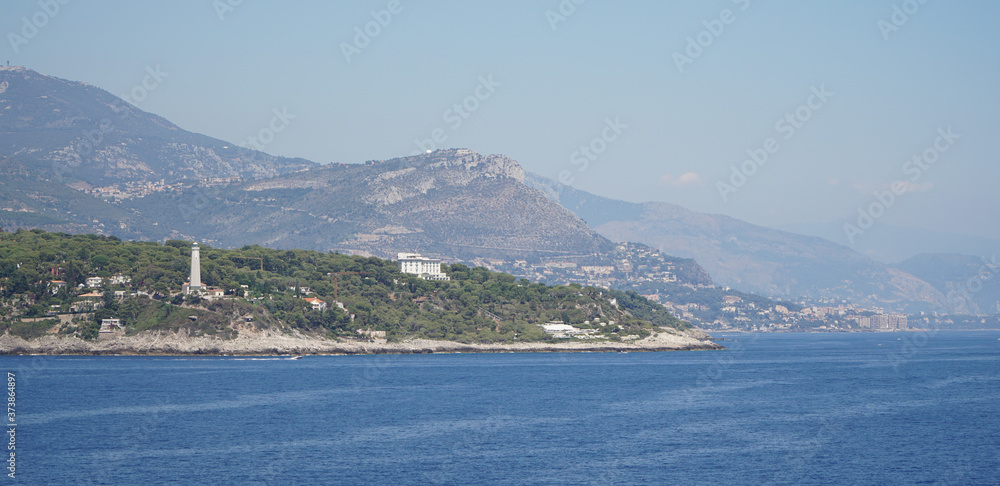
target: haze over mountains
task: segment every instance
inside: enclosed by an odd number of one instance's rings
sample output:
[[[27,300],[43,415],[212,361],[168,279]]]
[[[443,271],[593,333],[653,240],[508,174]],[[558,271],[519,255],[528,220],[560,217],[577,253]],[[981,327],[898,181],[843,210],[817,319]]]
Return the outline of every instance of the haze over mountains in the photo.
[[[718,283],[774,297],[841,301],[911,310],[947,310],[948,277],[936,278],[934,273],[950,264],[886,266],[830,241],[760,227],[729,217],[699,213],[664,203],[633,204],[602,198],[530,175],[515,161],[503,155],[482,155],[461,148],[384,161],[321,165],[306,160],[275,157],[181,129],[159,117],[140,110],[98,88],[12,67],[0,69],[0,136],[0,225],[72,232],[98,231],[135,239],[192,238],[232,247],[255,243],[281,248],[359,251],[387,257],[398,251],[417,251],[453,259],[593,258],[595,263],[610,262],[618,240],[645,243],[666,254],[696,259]],[[993,310],[988,292],[979,294],[966,309]]]
[[[922,302],[934,307],[944,305],[943,295],[934,287],[907,273],[874,261],[845,247],[817,237],[804,236],[754,225],[728,216],[697,213],[675,205],[657,202],[631,203],[599,197],[532,174],[527,181],[575,213],[601,234],[615,241],[637,241],[677,256],[696,259],[711,274],[716,282],[763,295],[782,298],[805,297],[828,300],[844,300],[871,305],[883,305],[908,301]]]
[[[896,226],[880,221],[850,243],[841,223],[818,224],[797,224],[779,228],[790,232],[821,237],[846,246],[883,263],[893,264],[926,253],[955,253],[973,255],[988,259],[998,255],[1000,248],[1000,240],[990,238]]]

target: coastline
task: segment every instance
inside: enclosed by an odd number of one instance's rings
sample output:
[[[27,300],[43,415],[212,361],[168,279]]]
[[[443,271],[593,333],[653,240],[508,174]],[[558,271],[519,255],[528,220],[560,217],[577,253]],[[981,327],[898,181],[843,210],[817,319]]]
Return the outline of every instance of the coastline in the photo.
[[[634,342],[591,342],[576,340],[570,342],[548,343],[533,342],[492,344],[416,339],[399,342],[377,342],[338,341],[299,333],[285,333],[266,330],[254,333],[242,333],[235,339],[226,340],[208,337],[193,337],[181,334],[147,333],[135,336],[122,336],[94,341],[85,341],[77,338],[50,335],[28,340],[7,334],[0,336],[0,355],[58,355],[201,356],[338,355],[468,353],[578,352],[640,352],[714,350],[724,350],[723,346],[708,340],[709,336],[698,331],[682,334],[664,331]]]

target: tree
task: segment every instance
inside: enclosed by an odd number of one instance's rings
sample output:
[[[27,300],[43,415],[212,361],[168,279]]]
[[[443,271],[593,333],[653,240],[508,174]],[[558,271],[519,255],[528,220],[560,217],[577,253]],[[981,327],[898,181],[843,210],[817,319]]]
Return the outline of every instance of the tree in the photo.
[[[91,264],[93,268],[98,269],[102,269],[107,266],[111,262],[110,258],[106,255],[98,254],[100,255],[94,255],[91,259]]]

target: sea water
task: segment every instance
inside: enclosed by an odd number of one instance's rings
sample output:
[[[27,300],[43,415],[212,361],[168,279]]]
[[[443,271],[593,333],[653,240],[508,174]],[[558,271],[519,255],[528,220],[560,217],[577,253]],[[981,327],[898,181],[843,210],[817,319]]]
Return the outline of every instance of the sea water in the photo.
[[[1,357],[0,366],[15,379],[15,469],[19,484],[871,484],[1000,484],[1000,332],[726,335],[728,351],[646,353],[458,354],[353,356],[306,356],[302,360],[220,357]]]

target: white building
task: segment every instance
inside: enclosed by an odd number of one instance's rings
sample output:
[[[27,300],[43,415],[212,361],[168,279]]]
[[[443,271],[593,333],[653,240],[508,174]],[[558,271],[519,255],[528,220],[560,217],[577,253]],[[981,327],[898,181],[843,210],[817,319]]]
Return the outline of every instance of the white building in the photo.
[[[581,330],[573,326],[565,324],[561,322],[549,322],[551,323],[542,324],[541,326],[544,332],[550,334],[564,334],[577,333],[581,331]]]
[[[98,277],[88,277],[85,282],[86,286],[90,288],[99,288],[102,284],[104,279],[102,277]]]
[[[103,333],[115,332],[123,328],[122,327],[120,319],[102,319],[100,331],[98,332]]]
[[[417,275],[427,280],[450,280],[450,278],[441,271],[441,260],[424,257],[419,254],[413,253],[398,253],[398,261],[402,272]]]
[[[323,311],[327,309],[328,305],[325,301],[317,298],[305,298],[304,300],[311,305],[313,310]]]
[[[555,321],[540,325],[544,332],[556,338],[588,337],[590,335],[594,334],[596,331],[592,329],[583,330],[559,321]]]

